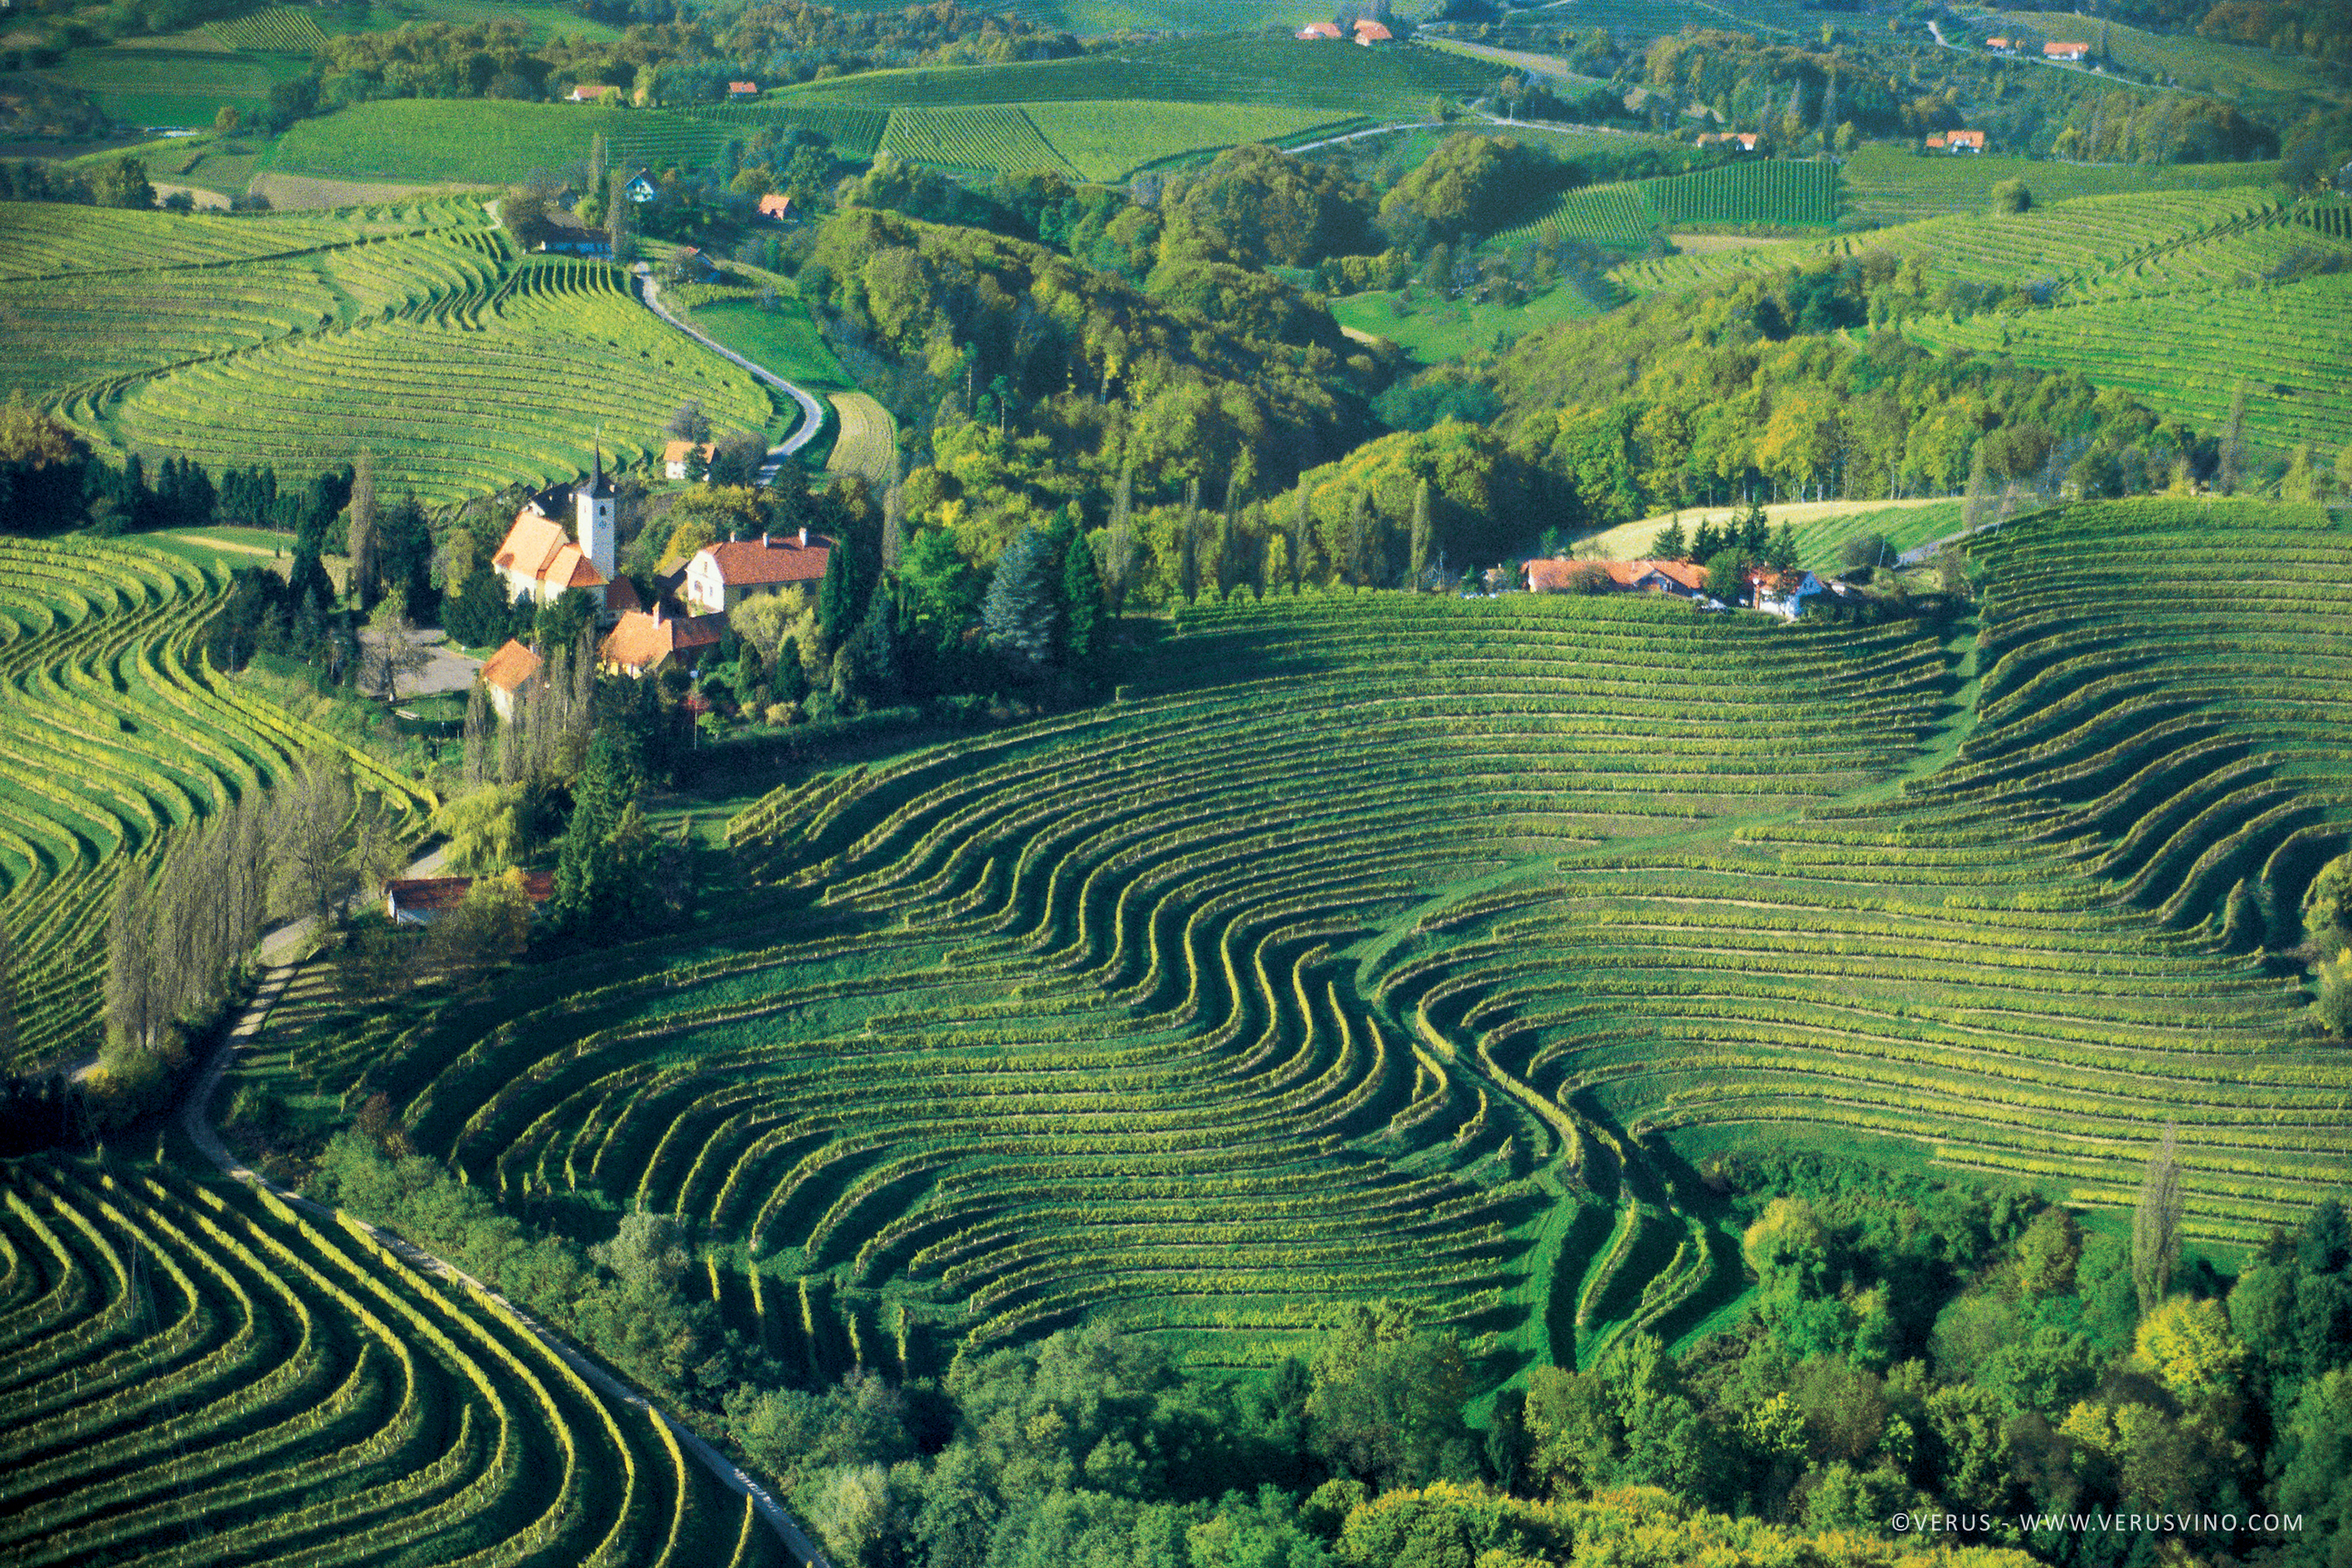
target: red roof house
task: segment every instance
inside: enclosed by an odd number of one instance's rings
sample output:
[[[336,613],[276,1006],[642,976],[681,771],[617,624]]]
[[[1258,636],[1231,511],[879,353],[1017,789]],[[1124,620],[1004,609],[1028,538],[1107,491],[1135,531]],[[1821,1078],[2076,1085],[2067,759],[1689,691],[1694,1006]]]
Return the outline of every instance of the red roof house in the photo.
[[[752,81],[730,81],[728,85],[728,96],[730,100],[738,100],[757,98],[760,90],[756,83]]]
[[[793,203],[790,195],[772,193],[761,197],[757,209],[759,216],[781,221],[788,219],[792,215]]]
[[[1334,22],[1315,22],[1302,27],[1296,36],[1301,40],[1338,39],[1343,37],[1339,28]]]
[[[2042,51],[2046,58],[2065,61],[2079,61],[2086,58],[2089,51],[2088,43],[2066,41],[2053,41],[2044,43]]]
[[[1379,22],[1367,18],[1359,18],[1354,25],[1355,42],[1361,46],[1370,47],[1379,43],[1394,41],[1394,36],[1389,27]]]
[[[688,605],[698,612],[732,610],[745,597],[799,585],[815,586],[824,575],[834,542],[802,528],[796,535],[762,533],[755,540],[730,540],[703,547],[688,563],[684,585]]]
[[[511,637],[483,664],[478,677],[488,690],[490,701],[502,721],[511,721],[519,696],[542,667],[542,661],[535,650]]]
[[[598,647],[599,665],[616,672],[640,677],[656,672],[671,661],[691,668],[705,651],[718,647],[725,626],[724,615],[685,617],[666,614],[658,603],[650,611],[625,614]]]

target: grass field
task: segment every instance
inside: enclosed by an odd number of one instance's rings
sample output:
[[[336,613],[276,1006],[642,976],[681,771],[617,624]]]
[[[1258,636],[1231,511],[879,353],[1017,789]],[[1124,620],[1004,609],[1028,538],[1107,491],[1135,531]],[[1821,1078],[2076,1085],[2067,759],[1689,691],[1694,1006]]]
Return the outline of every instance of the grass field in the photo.
[[[1472,93],[1492,85],[1492,65],[1425,48],[1369,49],[1250,35],[1225,35],[1161,40],[1074,59],[974,68],[878,71],[793,89],[774,100],[781,103],[827,102],[877,106],[941,106],[1116,100],[1265,105],[1328,115],[1363,114],[1384,118],[1425,118],[1436,95]]]
[[[1839,566],[1839,548],[1844,541],[1869,533],[1880,534],[1896,552],[1959,531],[1962,503],[1956,500],[1921,499],[1893,502],[1871,500],[1781,503],[1766,506],[1770,526],[1789,525],[1798,546],[1801,563],[1811,569]],[[1686,534],[1705,521],[1720,526],[1737,521],[1745,509],[1689,508],[1677,514],[1664,514],[1624,523],[1577,542],[1580,556],[1611,560],[1637,560],[1649,556],[1657,535],[1676,520],[1682,522]]]
[[[346,2],[315,12],[320,27],[331,34],[384,31],[416,23],[445,22],[465,25],[504,20],[520,21],[535,41],[561,36],[594,41],[617,41],[623,35],[620,29],[586,17],[568,6],[554,3],[533,3],[530,0],[378,0],[356,5]]]
[[[870,395],[857,392],[836,392],[828,394],[839,433],[825,463],[827,472],[861,475],[877,489],[892,483],[898,477],[898,427],[888,410]]]
[[[306,70],[309,60],[268,55],[233,55],[120,47],[75,51],[64,64],[42,74],[61,84],[90,92],[105,113],[142,126],[209,127],[221,107],[236,107],[250,119],[267,110],[270,87]]]
[[[855,391],[856,385],[796,301],[775,311],[762,310],[755,301],[736,300],[702,305],[692,311],[693,323],[723,344],[787,379],[821,393]]]
[[[1342,326],[1396,342],[1422,364],[1430,365],[1465,358],[1493,350],[1500,343],[1560,321],[1585,319],[1598,312],[1594,305],[1564,281],[1521,305],[1508,307],[1476,301],[1430,302],[1424,293],[1423,303],[1401,318],[1392,311],[1391,293],[1376,292],[1343,297],[1332,301],[1332,313]]]
[[[2081,165],[1989,154],[1936,157],[1897,148],[1859,147],[1841,167],[1854,219],[1868,225],[1899,224],[1944,215],[1978,215],[1990,212],[1992,185],[2011,179],[2022,180],[2038,204],[2047,205],[2085,196],[2268,185],[2276,178],[2276,163],[2147,165],[2107,164]]]

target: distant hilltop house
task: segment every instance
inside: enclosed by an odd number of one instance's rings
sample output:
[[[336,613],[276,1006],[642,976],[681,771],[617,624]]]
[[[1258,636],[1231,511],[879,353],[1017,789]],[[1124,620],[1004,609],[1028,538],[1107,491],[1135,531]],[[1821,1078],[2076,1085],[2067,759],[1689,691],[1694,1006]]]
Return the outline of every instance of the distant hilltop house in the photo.
[[[698,450],[706,469],[718,450],[714,443],[697,444],[683,440],[673,440],[666,444],[663,460],[665,476],[670,479],[683,480],[688,478],[689,458]]]
[[[1316,22],[1300,28],[1296,36],[1300,40],[1340,39],[1343,36],[1340,27],[1334,22]]]
[[[688,561],[684,580],[684,595],[689,607],[698,613],[730,611],[747,598],[799,585],[814,586],[824,579],[834,542],[802,528],[793,535],[761,533],[757,540],[731,539],[703,547]]]
[[[1926,146],[1930,150],[1944,151],[1953,153],[1982,153],[1985,150],[1985,132],[1981,131],[1953,131],[1948,132],[1937,132],[1927,137]]]
[[[2046,58],[2065,62],[2078,62],[2086,58],[2090,51],[2090,46],[2084,42],[2054,41],[2045,43],[2042,48]]]
[[[574,86],[567,96],[567,102],[601,102],[620,96],[624,90],[616,85],[597,83],[582,83]]]
[[[758,205],[757,211],[759,216],[780,222],[789,221],[793,212],[793,198],[788,195],[777,193],[761,196]]]
[[[1717,145],[1730,145],[1742,152],[1752,152],[1758,149],[1760,140],[1759,133],[1748,132],[1709,132],[1698,133],[1695,144],[1703,147]]]
[[[570,589],[583,589],[598,604],[601,620],[640,606],[634,588],[616,573],[615,493],[604,470],[599,448],[591,477],[582,481],[554,485],[529,498],[492,559],[492,567],[514,602],[528,597],[539,604],[550,603]],[[568,533],[563,521],[568,513],[573,526]]]
[[[1992,37],[1987,39],[1985,47],[1990,51],[2004,56],[2014,56],[2019,50],[2015,40],[2006,37]]]
[[[461,877],[396,879],[386,885],[386,914],[395,925],[425,926],[463,904],[475,879]],[[554,873],[543,870],[523,872],[523,891],[534,909],[551,898],[554,889]]]
[[[599,667],[611,672],[643,678],[673,666],[693,671],[703,655],[719,646],[727,620],[723,614],[684,617],[667,615],[657,602],[650,611],[635,611],[624,615],[598,647]]]
[[[718,268],[706,253],[697,247],[688,246],[677,250],[672,262],[683,276],[695,281],[709,281],[718,277]]]
[[[761,90],[755,81],[730,81],[727,87],[727,97],[730,101],[740,101],[758,98]]]
[[[624,191],[628,199],[638,204],[651,203],[659,195],[659,190],[648,173],[640,170],[625,184]]]
[[[1359,18],[1354,25],[1354,40],[1358,45],[1369,47],[1378,44],[1394,41],[1394,33],[1382,23],[1368,18]]]
[[[1706,600],[1706,568],[1691,562],[1643,560],[1630,562],[1543,559],[1528,562],[1526,566],[1528,588],[1534,593],[1574,592],[1580,586],[1580,578],[1596,569],[1603,575],[1607,591],[1659,593],[1687,599]]]

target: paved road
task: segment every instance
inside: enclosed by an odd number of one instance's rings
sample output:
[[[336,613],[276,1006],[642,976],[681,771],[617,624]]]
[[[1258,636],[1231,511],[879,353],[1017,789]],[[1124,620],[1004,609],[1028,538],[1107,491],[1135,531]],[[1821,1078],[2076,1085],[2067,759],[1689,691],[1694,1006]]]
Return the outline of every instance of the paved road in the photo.
[[[757,481],[763,486],[772,482],[786,458],[814,440],[824,426],[824,407],[813,394],[717,342],[672,311],[660,299],[660,287],[648,262],[638,261],[633,269],[643,283],[647,305],[673,327],[793,398],[803,412],[802,423],[784,441],[770,449]]]
[[[645,1410],[668,1428],[679,1445],[730,1490],[749,1498],[797,1562],[816,1568],[831,1565],[774,1497],[700,1436],[580,1354],[566,1342],[457,1268],[391,1233],[360,1221],[360,1228],[415,1269],[457,1283],[506,1309],[551,1351],[608,1399]],[[182,1111],[182,1125],[188,1137],[216,1167],[236,1180],[268,1189],[282,1201],[331,1224],[336,1211],[272,1184],[236,1160],[220,1139],[208,1110],[236,1054],[257,1037],[296,970],[295,957],[310,938],[311,923],[307,918],[271,932],[260,944],[260,958],[268,970],[262,985],[205,1067]],[[436,849],[409,867],[408,876],[431,876],[442,866],[446,849]]]

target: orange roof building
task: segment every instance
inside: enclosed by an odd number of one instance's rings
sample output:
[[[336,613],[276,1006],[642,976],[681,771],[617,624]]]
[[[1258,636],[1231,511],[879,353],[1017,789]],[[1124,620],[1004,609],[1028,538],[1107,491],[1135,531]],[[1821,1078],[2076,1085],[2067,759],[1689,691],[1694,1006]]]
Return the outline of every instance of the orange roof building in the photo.
[[[1296,37],[1301,40],[1339,39],[1342,36],[1341,31],[1335,22],[1313,22],[1299,29]]]
[[[728,95],[730,99],[739,99],[756,98],[760,90],[755,81],[730,81],[728,85]]]
[[[1674,561],[1581,561],[1539,560],[1528,562],[1526,570],[1529,590],[1539,593],[1569,591],[1579,574],[1596,567],[1607,575],[1607,586],[1613,591],[1667,593],[1685,597],[1705,596],[1706,570],[1695,563]]]
[[[814,586],[824,578],[834,542],[802,528],[795,535],[763,533],[755,540],[730,540],[705,546],[689,560],[683,583],[688,606],[698,613],[731,610],[748,597],[799,585]]]
[[[574,86],[568,96],[568,100],[574,102],[598,102],[620,93],[622,89],[613,84],[582,83]]]
[[[634,612],[623,616],[598,647],[600,668],[636,677],[656,673],[673,661],[690,669],[706,651],[716,647],[721,639],[725,624],[724,615],[682,617],[666,614],[658,603],[648,612]]]
[[[688,477],[688,458],[698,450],[706,468],[717,453],[715,443],[697,444],[682,440],[675,440],[666,444],[663,459],[665,475],[671,479],[683,480]]]
[[[510,721],[520,694],[543,666],[538,652],[511,637],[481,666],[477,677],[488,690],[490,701],[503,721]]]
[[[2069,41],[2044,42],[2042,49],[2045,57],[2053,59],[2074,61],[2085,58],[2089,52],[2088,43]]]
[[[792,216],[793,201],[789,194],[772,193],[761,196],[757,208],[759,216],[781,221],[786,220]]]
[[[1394,36],[1391,29],[1380,22],[1366,18],[1359,18],[1354,25],[1355,43],[1368,47],[1379,43],[1394,41]]]
[[[599,450],[591,478],[577,483],[553,486],[530,498],[492,557],[492,569],[506,585],[511,600],[546,604],[574,587],[587,592],[596,600],[601,615],[612,611],[607,593],[616,575],[615,494],[603,469]],[[572,528],[564,527],[568,512]]]

